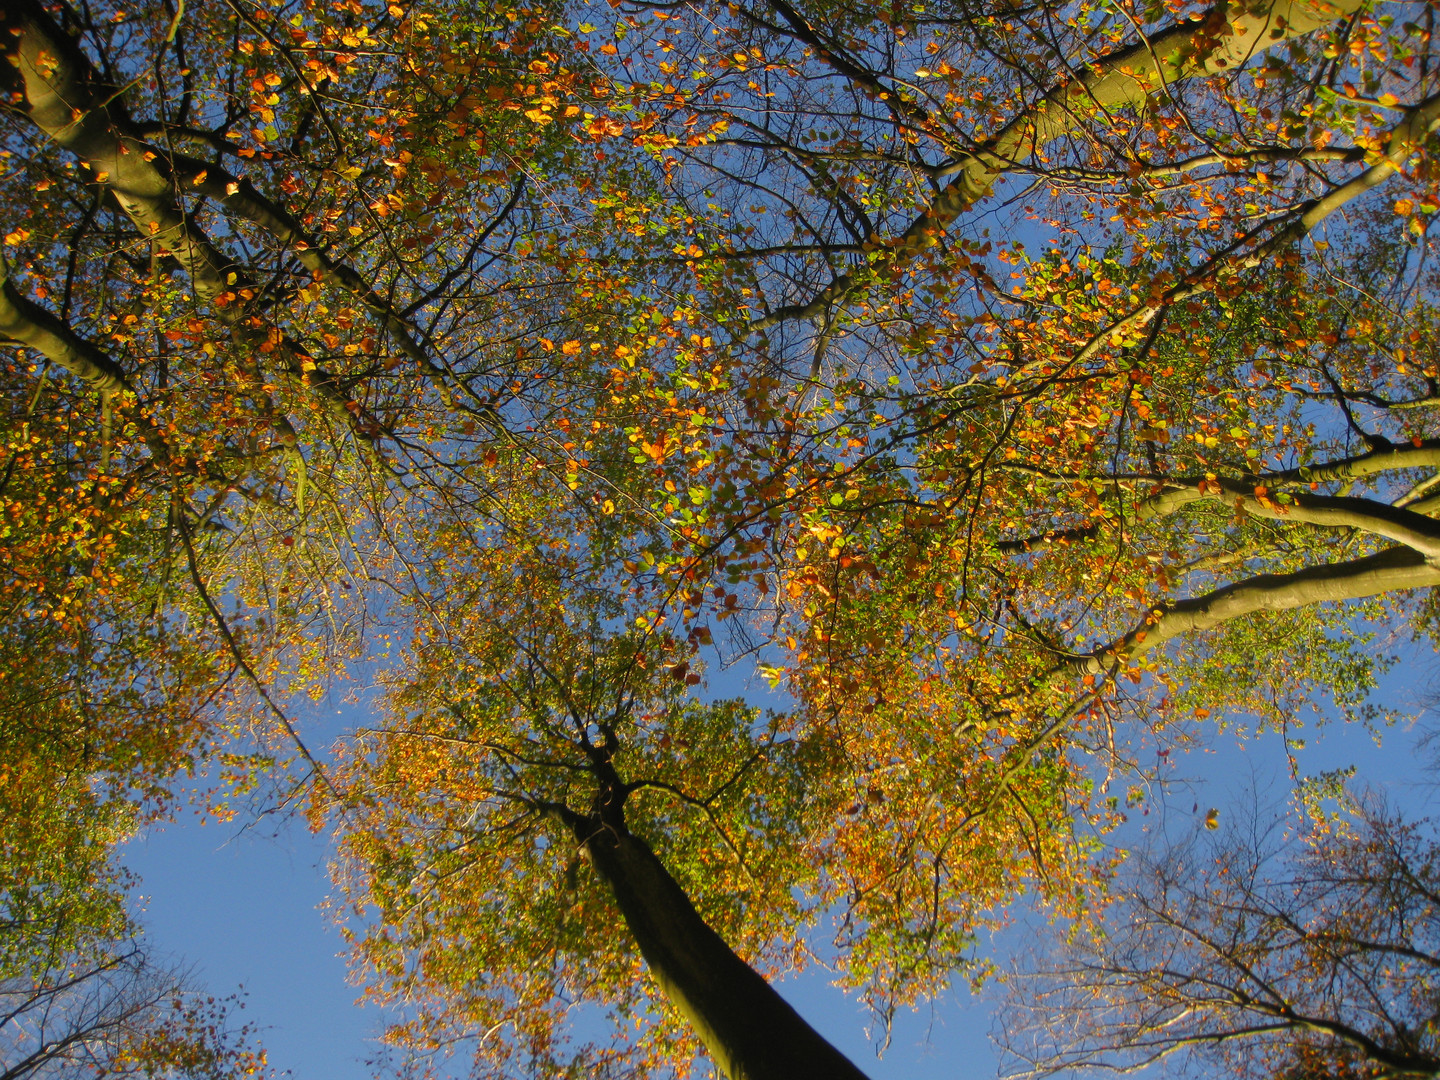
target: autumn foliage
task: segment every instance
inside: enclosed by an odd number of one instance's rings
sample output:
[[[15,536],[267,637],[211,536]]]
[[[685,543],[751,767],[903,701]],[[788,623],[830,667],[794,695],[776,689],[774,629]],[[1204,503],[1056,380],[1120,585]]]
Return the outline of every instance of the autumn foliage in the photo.
[[[986,970],[975,936],[1025,893],[1079,918],[1102,916],[1111,868],[1097,841],[1122,815],[1142,742],[1168,753],[1218,723],[1290,732],[1317,708],[1371,722],[1372,632],[1432,633],[1440,559],[1436,281],[1427,232],[1440,204],[1431,135],[1440,123],[1430,5],[1404,2],[723,3],[469,4],[306,0],[119,7],[15,0],[1,14],[4,180],[0,515],[0,852],[8,915],[58,897],[117,934],[125,882],[107,852],[130,827],[172,809],[179,776],[212,765],[233,789],[205,796],[223,814],[258,786],[337,832],[337,905],[371,995],[406,1012],[390,1038],[422,1066],[462,1046],[482,1075],[687,1072],[702,1051],[735,1076],[796,1075],[744,1041],[748,1030],[823,1055],[760,980],[823,960],[881,1019]],[[306,741],[305,703],[355,691],[356,731],[331,753]],[[570,1029],[588,1005],[614,1021],[608,1041]]]

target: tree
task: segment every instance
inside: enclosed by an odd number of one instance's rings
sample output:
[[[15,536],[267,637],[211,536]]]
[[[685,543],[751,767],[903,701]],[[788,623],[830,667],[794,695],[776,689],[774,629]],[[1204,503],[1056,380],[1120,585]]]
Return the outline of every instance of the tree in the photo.
[[[998,1035],[1020,1074],[1040,1075],[1085,1068],[1131,1071],[1174,1057],[1183,1072],[1209,1076],[1216,1068],[1237,1076],[1341,1076],[1408,1077],[1432,1074],[1437,1064],[1435,992],[1436,843],[1429,821],[1408,821],[1373,800],[1338,821],[1243,822],[1215,836],[1197,835],[1157,855],[1131,860],[1115,885],[1115,903],[1102,929],[1081,932],[1014,979]]]
[[[79,948],[53,948],[60,943],[53,939],[42,957],[18,972],[7,964],[0,980],[0,1074],[6,1080],[87,1075],[122,1077],[180,1076],[197,1080],[234,1080],[259,1073],[265,1066],[264,1054],[245,1045],[249,1027],[234,1028],[226,1016],[236,1003],[196,994],[181,972],[156,963],[135,939],[102,944],[91,940]]]
[[[811,898],[800,895],[817,874],[801,847],[805,819],[824,814],[823,797],[805,785],[803,759],[825,753],[790,736],[783,716],[766,716],[736,700],[704,705],[686,695],[684,679],[645,672],[660,659],[642,634],[604,632],[613,605],[556,591],[558,573],[521,555],[490,553],[484,575],[523,574],[529,595],[515,606],[476,590],[434,597],[436,637],[418,641],[392,680],[385,727],[359,732],[339,784],[354,797],[342,808],[345,893],[369,931],[357,946],[379,998],[415,1009],[415,1017],[394,1035],[427,1058],[472,1044],[479,1074],[643,1075],[694,1056],[696,1038],[727,1076],[862,1076],[803,1021],[734,950],[764,967],[790,966]],[[621,1024],[611,1043],[567,1045],[568,1014],[587,1001],[645,1025],[631,1036]],[[672,1010],[691,1025],[693,1039],[656,1020],[657,1006],[633,976],[637,946]]]
[[[1241,710],[1284,725],[1319,688],[1358,713],[1370,678],[1356,621],[1431,620],[1411,591],[1436,584],[1433,280],[1424,232],[1439,200],[1429,154],[1438,107],[1428,9],[1313,3],[1186,5],[576,5],[331,4],[79,7],[22,0],[3,11],[7,192],[27,217],[8,234],[0,329],[29,352],[7,372],[10,426],[26,435],[25,539],[57,557],[19,566],[12,589],[79,599],[53,654],[92,672],[107,643],[197,627],[176,660],[140,649],[139,665],[200,699],[223,683],[216,716],[257,723],[264,750],[298,753],[352,855],[352,898],[377,910],[357,948],[385,993],[436,1004],[399,1035],[426,1051],[469,1033],[497,1071],[526,1054],[549,1067],[556,1016],[572,998],[633,1011],[620,921],[717,1060],[739,1076],[789,1069],[783,1057],[742,1047],[766,1017],[792,1049],[809,1037],[710,928],[757,965],[784,968],[808,947],[808,920],[839,913],[834,962],[881,1014],[940,988],[962,967],[972,931],[1022,888],[1084,910],[1096,885],[1079,823],[1109,820],[1091,753],[1123,772],[1127,723],[1154,731]],[[316,769],[290,711],[363,657],[381,663],[393,693],[338,778]],[[85,605],[72,528],[114,487],[141,542],[86,569],[123,566],[151,621]],[[775,719],[696,697],[704,665],[740,653],[794,693],[797,708]],[[659,903],[751,1007],[746,1020],[695,991],[646,920]],[[149,778],[216,751],[226,731],[207,720],[148,762]],[[563,906],[574,852],[589,853],[596,906]],[[687,1064],[690,1044],[663,1030],[646,1036],[650,1062]]]

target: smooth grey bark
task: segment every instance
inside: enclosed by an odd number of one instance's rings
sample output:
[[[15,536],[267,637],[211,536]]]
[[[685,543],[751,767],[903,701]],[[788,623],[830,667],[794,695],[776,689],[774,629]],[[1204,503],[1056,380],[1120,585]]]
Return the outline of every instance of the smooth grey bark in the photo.
[[[1288,503],[1276,502],[1273,496],[1261,499],[1253,489],[1245,490],[1238,485],[1224,484],[1220,495],[1210,497],[1229,502],[1253,516],[1284,522],[1290,521],[1336,528],[1349,528],[1370,533],[1406,545],[1429,559],[1440,560],[1440,522],[1412,510],[1369,499],[1344,496],[1320,496],[1303,493],[1291,493]]]
[[[1433,504],[1427,499],[1401,505],[1360,497],[1319,495],[1296,489],[1296,485],[1358,479],[1387,472],[1440,465],[1440,440],[1428,440],[1417,446],[1390,446],[1345,459],[1251,477],[1245,482],[1196,476],[1183,476],[1162,482],[1163,489],[1134,503],[1126,513],[1127,522],[1133,525],[1174,514],[1200,501],[1224,502],[1259,518],[1362,530],[1408,545],[1433,558],[1440,558],[1440,523],[1428,516]],[[1101,534],[1099,523],[997,542],[993,548],[1001,554],[1023,554],[1069,543],[1083,542]],[[1259,488],[1269,489],[1262,499]]]
[[[597,817],[571,818],[571,828],[597,873],[609,887],[654,979],[695,1030],[715,1064],[732,1080],[866,1080],[865,1074],[814,1030],[755,970],[743,961],[700,916],[685,893],[645,842],[629,832],[617,814],[607,814],[608,821]]]
[[[1356,479],[1394,470],[1425,467],[1440,467],[1440,440],[1429,439],[1416,446],[1411,444],[1385,446],[1348,458],[1301,467],[1273,474],[1276,480],[1323,483],[1330,481]]]
[[[157,248],[172,255],[188,274],[198,297],[212,303],[232,286],[227,277],[244,269],[224,255],[184,213],[173,181],[154,163],[159,159],[143,141],[126,134],[130,122],[114,89],[100,85],[85,54],[35,0],[7,0],[0,12],[0,45],[6,49],[6,71],[0,74],[23,94],[20,102],[10,108],[28,118],[44,135],[81,160],[97,183],[109,191],[143,237],[148,237]]]
[[[1431,559],[1440,559],[1440,522],[1412,509],[1362,497],[1313,495],[1307,492],[1261,493],[1261,486],[1216,479],[1178,484],[1157,495],[1139,502],[1133,513],[1133,520],[1141,522],[1175,513],[1187,506],[1204,501],[1221,502],[1254,517],[1271,520],[1359,530],[1404,544]]]

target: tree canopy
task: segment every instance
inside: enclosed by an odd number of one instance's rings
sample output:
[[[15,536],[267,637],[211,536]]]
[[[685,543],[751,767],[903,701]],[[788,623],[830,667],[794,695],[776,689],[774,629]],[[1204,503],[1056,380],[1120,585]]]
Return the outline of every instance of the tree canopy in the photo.
[[[1440,372],[1429,227],[1440,207],[1432,134],[1440,123],[1432,5],[1351,0],[564,3],[328,0],[106,4],[12,0],[0,14],[4,236],[0,703],[7,920],[59,903],[119,935],[124,889],[107,849],[133,822],[170,812],[177,777],[203,767],[227,779],[216,808],[264,783],[336,831],[346,926],[372,995],[411,1011],[390,1036],[420,1060],[464,1049],[479,1074],[688,1071],[701,1051],[732,1077],[856,1075],[764,982],[820,956],[882,1018],[985,969],[974,935],[1027,893],[1072,916],[1101,914],[1111,871],[1097,841],[1123,814],[1144,740],[1167,750],[1220,723],[1290,734],[1315,709],[1373,723],[1374,634],[1432,635],[1440,577]],[[363,724],[328,757],[306,742],[304,703],[362,679],[380,684]],[[737,665],[785,692],[770,711],[712,693],[706,680]],[[612,1041],[566,1041],[584,1005],[614,1019]]]

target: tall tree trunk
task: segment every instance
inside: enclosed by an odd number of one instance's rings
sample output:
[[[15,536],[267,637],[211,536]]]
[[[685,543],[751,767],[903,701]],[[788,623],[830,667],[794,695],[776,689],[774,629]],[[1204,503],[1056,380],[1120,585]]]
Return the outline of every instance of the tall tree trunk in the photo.
[[[601,878],[607,883],[657,983],[695,1029],[716,1065],[732,1080],[866,1080],[865,1074],[810,1026],[755,970],[743,961],[699,915],[687,895],[644,841],[630,833],[622,824],[607,824],[588,818],[574,824],[576,835]]]

